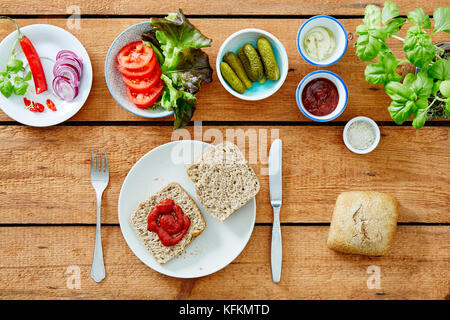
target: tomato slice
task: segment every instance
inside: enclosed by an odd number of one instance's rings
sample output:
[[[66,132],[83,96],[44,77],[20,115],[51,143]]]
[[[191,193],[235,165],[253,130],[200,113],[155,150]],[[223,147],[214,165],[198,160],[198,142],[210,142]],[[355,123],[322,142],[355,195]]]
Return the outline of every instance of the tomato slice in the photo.
[[[156,65],[158,64],[155,56],[154,54],[149,63],[142,68],[138,69],[129,69],[124,67],[118,63],[117,66],[118,70],[122,73],[123,76],[130,79],[143,79],[149,77],[152,73]]]
[[[159,80],[157,84],[151,88],[148,92],[142,93],[133,92],[128,86],[127,89],[127,95],[129,100],[133,103],[139,108],[144,109],[151,107],[157,100],[161,94],[163,89],[163,84],[162,80]]]
[[[140,69],[147,65],[150,61],[154,55],[153,49],[151,47],[144,45],[142,41],[136,41],[131,43],[130,43],[122,48],[119,52],[117,56],[118,63],[125,68],[134,70],[136,69]]]
[[[133,91],[139,93],[146,92],[154,86],[156,85],[161,76],[161,69],[157,67],[158,68],[155,68],[153,72],[149,78],[141,79],[131,79],[127,78],[124,76],[122,77],[125,84]]]

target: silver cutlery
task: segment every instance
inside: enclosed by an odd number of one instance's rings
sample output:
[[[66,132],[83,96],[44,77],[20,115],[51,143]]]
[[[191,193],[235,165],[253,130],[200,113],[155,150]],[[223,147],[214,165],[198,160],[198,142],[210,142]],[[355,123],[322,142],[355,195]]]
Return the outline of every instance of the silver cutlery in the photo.
[[[270,196],[270,200],[274,215],[272,231],[271,254],[271,264],[272,278],[273,282],[280,282],[282,265],[282,243],[280,223],[280,212],[282,201],[282,142],[280,139],[276,139],[272,144],[269,154],[269,176]]]
[[[92,150],[91,155],[91,169],[90,173],[92,186],[96,192],[97,204],[96,229],[95,245],[94,249],[93,260],[90,273],[91,278],[95,281],[100,283],[105,277],[105,272],[101,236],[101,201],[102,195],[109,182],[109,172],[106,152]]]

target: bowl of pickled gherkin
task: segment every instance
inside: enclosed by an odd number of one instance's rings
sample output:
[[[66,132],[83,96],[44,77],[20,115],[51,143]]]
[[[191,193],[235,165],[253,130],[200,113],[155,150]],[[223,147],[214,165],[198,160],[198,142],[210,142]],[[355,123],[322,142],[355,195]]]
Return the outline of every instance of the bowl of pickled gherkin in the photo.
[[[238,31],[227,38],[220,48],[217,56],[216,65],[217,74],[222,85],[228,92],[237,97],[244,100],[262,100],[274,94],[281,87],[285,80],[288,72],[288,59],[286,51],[281,42],[273,35],[263,30],[251,28]]]

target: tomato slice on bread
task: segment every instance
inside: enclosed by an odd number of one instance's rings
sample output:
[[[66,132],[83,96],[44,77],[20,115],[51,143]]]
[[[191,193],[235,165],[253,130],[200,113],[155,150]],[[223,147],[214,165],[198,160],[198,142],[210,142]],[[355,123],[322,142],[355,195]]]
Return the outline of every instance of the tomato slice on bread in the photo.
[[[118,63],[123,67],[130,70],[134,70],[141,69],[148,64],[154,55],[153,49],[151,47],[144,45],[142,41],[137,41],[130,43],[123,47],[119,52],[117,56]]]
[[[151,107],[157,100],[161,94],[163,89],[163,82],[160,78],[156,85],[155,85],[146,92],[136,92],[132,91],[128,86],[126,90],[127,92],[128,99],[139,108],[144,109]]]
[[[154,86],[155,86],[160,79],[161,75],[161,70],[159,67],[155,67],[155,68],[150,76],[150,77],[142,79],[131,79],[124,76],[122,78],[127,87],[131,89],[133,91],[139,93],[146,92]]]

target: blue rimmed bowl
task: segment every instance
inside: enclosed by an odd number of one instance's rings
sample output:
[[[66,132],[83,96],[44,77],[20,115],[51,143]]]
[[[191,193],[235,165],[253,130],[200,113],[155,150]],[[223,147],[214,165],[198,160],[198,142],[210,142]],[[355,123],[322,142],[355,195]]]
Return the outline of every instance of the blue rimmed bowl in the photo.
[[[345,110],[348,100],[348,92],[347,87],[343,80],[336,74],[332,72],[324,70],[319,70],[310,73],[303,78],[299,84],[297,88],[296,94],[296,98],[297,104],[301,112],[307,117],[312,120],[320,122],[324,122],[331,121],[335,119]],[[303,90],[308,83],[313,80],[319,78],[324,78],[329,80],[335,84],[338,92],[339,98],[338,103],[335,109],[332,113],[324,116],[318,116],[314,115],[307,111],[302,102],[302,94]]]
[[[138,116],[149,118],[160,118],[169,116],[173,114],[173,111],[169,111],[162,108],[142,109],[138,108],[131,102],[129,100],[126,93],[126,86],[122,80],[122,76],[116,66],[116,57],[119,51],[127,44],[131,42],[141,40],[142,33],[146,32],[150,30],[150,26],[149,22],[143,22],[132,26],[123,31],[112,43],[108,51],[105,62],[105,77],[108,88],[111,94],[121,107]]]
[[[348,43],[348,38],[347,33],[345,29],[341,23],[336,19],[330,16],[323,15],[319,15],[311,18],[306,21],[300,28],[297,35],[297,48],[301,56],[310,64],[322,67],[328,66],[333,64],[340,60],[345,53],[347,49]],[[326,59],[319,61],[309,56],[304,47],[304,40],[307,33],[314,27],[324,27],[331,31],[335,37],[336,43],[336,47],[332,55]]]
[[[224,88],[231,94],[236,97],[243,100],[254,101],[261,100],[269,97],[278,91],[283,84],[287,76],[288,70],[288,57],[285,49],[282,43],[275,36],[268,32],[260,29],[252,28],[240,30],[232,34],[224,41],[219,50],[216,61],[216,70],[219,80]],[[248,89],[242,94],[235,91],[225,80],[222,76],[220,69],[220,64],[223,60],[223,56],[229,51],[237,53],[238,49],[248,43],[252,44],[256,49],[257,45],[256,45],[258,37],[263,37],[267,38],[271,45],[278,66],[280,71],[280,79],[276,81],[267,80],[266,82],[262,84],[257,82],[252,82],[252,88]]]

